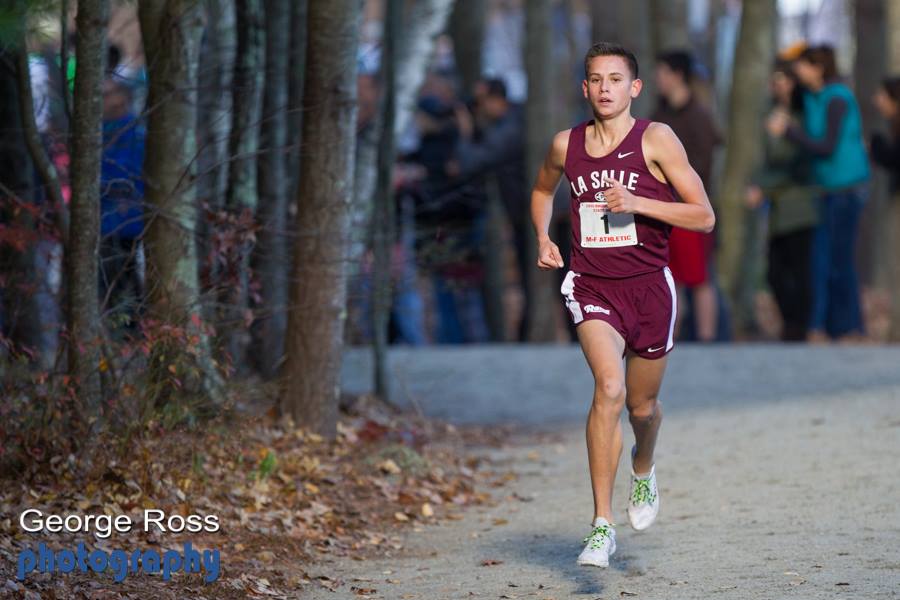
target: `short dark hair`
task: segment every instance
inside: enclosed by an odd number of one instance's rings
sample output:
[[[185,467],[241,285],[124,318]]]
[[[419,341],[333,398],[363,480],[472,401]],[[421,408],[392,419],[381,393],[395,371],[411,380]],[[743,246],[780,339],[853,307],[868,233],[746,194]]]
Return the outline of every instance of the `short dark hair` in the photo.
[[[690,83],[694,75],[695,69],[695,64],[693,58],[690,53],[680,50],[674,50],[659,54],[656,61],[661,64],[665,64],[670,70],[681,75],[685,83]]]
[[[600,42],[593,45],[586,54],[584,61],[585,77],[587,80],[590,60],[599,56],[618,56],[624,58],[631,72],[632,79],[637,79],[639,71],[637,59],[631,51],[620,45],[607,42]]]
[[[819,67],[823,69],[823,77],[825,81],[833,80],[838,77],[835,55],[833,47],[826,44],[810,47],[802,52],[798,59]]]
[[[484,80],[487,96],[496,98],[507,99],[507,88],[505,83],[502,79],[496,78],[488,78]]]

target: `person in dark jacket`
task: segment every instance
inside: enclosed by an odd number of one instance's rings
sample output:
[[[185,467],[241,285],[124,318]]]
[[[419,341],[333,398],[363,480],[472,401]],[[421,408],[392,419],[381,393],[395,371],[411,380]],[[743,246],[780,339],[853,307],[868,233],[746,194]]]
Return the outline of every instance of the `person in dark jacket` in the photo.
[[[455,159],[449,164],[450,172],[464,179],[476,178],[490,173],[495,177],[500,198],[512,230],[520,288],[524,302],[522,313],[517,329],[518,340],[525,340],[527,332],[532,270],[528,257],[530,219],[525,164],[525,133],[524,112],[521,106],[508,100],[506,84],[500,79],[488,78],[477,82],[474,103],[474,117],[466,106],[456,106],[455,113],[459,136],[454,155]]]
[[[900,76],[884,80],[874,96],[873,101],[879,113],[889,125],[889,131],[887,135],[879,132],[872,135],[870,146],[871,155],[874,162],[888,171],[891,177],[891,188],[894,193],[900,190]]]
[[[714,148],[723,140],[709,111],[695,96],[691,86],[695,70],[694,60],[688,52],[676,50],[658,55],[655,77],[660,96],[658,104],[650,119],[669,125],[683,144],[692,166],[700,177],[706,190],[710,189]],[[714,277],[714,234],[674,228],[670,237],[670,265],[678,290],[681,306],[690,305],[692,330],[687,336],[705,342],[714,341],[721,321],[719,295]],[[681,330],[680,319],[675,330]]]
[[[419,99],[415,116],[417,128],[421,136],[419,148],[404,159],[420,164],[424,170],[424,178],[421,183],[420,203],[416,210],[416,223],[420,233],[419,255],[424,266],[432,271],[437,320],[434,338],[437,343],[478,343],[488,341],[488,333],[482,289],[484,274],[483,264],[484,194],[479,182],[467,181],[447,165],[453,162],[460,134],[455,121],[452,106],[436,95],[427,95]]]

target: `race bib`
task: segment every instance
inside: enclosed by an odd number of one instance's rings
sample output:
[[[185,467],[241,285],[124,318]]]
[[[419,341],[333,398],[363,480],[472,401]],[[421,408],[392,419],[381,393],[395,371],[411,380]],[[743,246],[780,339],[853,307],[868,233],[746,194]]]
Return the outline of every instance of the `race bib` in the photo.
[[[595,196],[596,202],[582,202],[579,207],[581,238],[581,246],[587,248],[616,247],[629,246],[638,244],[634,215],[623,213],[614,213],[610,212],[602,192],[598,192]]]

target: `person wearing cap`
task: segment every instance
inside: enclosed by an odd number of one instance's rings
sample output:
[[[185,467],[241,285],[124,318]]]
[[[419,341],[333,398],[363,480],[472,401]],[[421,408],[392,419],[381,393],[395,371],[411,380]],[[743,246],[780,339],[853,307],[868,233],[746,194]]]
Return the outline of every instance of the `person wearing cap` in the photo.
[[[855,264],[855,249],[870,170],[863,139],[862,121],[858,104],[851,90],[838,76],[833,47],[823,45],[804,48],[792,65],[794,72],[805,89],[803,93],[803,125],[791,123],[790,114],[784,110],[774,112],[767,121],[766,127],[773,136],[784,136],[810,155],[813,181],[824,190],[817,200],[820,219],[813,241],[812,266],[813,295],[807,339],[815,343],[827,342],[831,338],[856,339],[864,333],[858,277]]]

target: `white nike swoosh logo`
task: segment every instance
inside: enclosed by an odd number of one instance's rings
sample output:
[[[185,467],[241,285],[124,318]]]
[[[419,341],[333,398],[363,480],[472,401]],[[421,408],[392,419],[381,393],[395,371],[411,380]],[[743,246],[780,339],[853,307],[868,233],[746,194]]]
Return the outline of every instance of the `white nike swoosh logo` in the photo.
[[[664,347],[661,347],[657,348],[648,348],[647,352],[653,353],[664,349]]]
[[[632,152],[623,153],[619,153],[617,158],[621,159],[626,157],[634,153],[634,151],[630,151]]]

